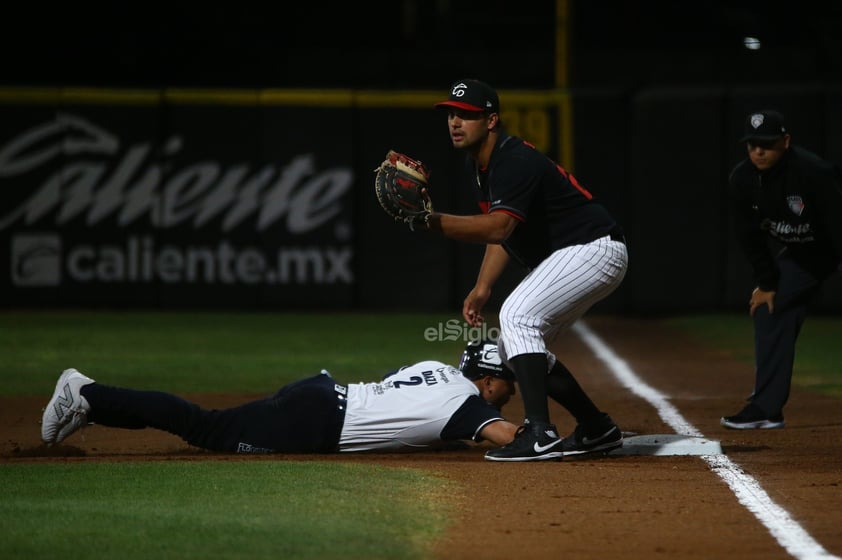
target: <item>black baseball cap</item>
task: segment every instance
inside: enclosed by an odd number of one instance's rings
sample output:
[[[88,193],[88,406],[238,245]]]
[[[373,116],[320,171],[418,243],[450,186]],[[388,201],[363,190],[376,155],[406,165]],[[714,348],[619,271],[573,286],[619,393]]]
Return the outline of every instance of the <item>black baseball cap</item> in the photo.
[[[437,108],[453,107],[467,111],[491,113],[499,113],[499,101],[497,93],[492,87],[482,81],[471,79],[462,79],[453,83],[451,87],[449,96],[447,101],[443,101],[435,104]]]
[[[744,128],[744,134],[739,142],[745,142],[750,140],[765,141],[773,141],[778,139],[787,133],[783,115],[777,111],[771,110],[764,110],[751,113],[746,117]]]

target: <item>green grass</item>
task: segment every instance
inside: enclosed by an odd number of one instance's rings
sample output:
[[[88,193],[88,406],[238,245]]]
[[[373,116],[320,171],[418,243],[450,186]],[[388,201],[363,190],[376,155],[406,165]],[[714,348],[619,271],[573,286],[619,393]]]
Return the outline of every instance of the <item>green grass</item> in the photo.
[[[97,558],[136,559],[274,559],[423,558],[429,556],[428,544],[446,526],[445,494],[452,491],[447,482],[416,470],[334,463],[258,461],[236,462],[175,462],[0,465],[0,487],[8,490],[0,504],[0,559],[60,558],[64,560]]]
[[[0,502],[0,558],[117,558],[121,560],[156,558],[272,558],[376,559],[429,557],[428,544],[449,525],[450,505],[461,490],[420,471],[333,462],[285,462],[251,458],[244,461],[167,461],[137,464],[76,461],[64,464],[0,464],[0,488],[7,490]],[[326,369],[343,382],[374,380],[393,369],[425,358],[457,363],[464,344],[463,340],[428,341],[424,331],[455,319],[446,315],[392,314],[317,314],[90,312],[0,312],[0,352],[6,365],[2,370],[3,395],[50,395],[61,370],[73,366],[101,382],[119,386],[183,393],[234,392],[272,393],[286,383]]]
[[[793,371],[793,384],[797,386],[831,396],[842,396],[842,318],[830,316],[807,317],[797,342],[795,364]],[[690,333],[708,345],[719,348],[753,368],[754,359],[752,323],[748,315],[723,315],[713,314],[673,318],[666,321],[668,325],[678,328]]]
[[[4,358],[4,395],[50,393],[60,371],[73,366],[91,377],[108,384],[174,392],[272,392],[285,383],[327,369],[340,381],[348,382],[377,379],[390,370],[425,358],[457,364],[464,340],[427,341],[424,330],[454,320],[454,316],[414,314],[314,313],[289,314],[227,313],[87,312],[18,312],[0,314],[0,353]]]
[[[0,558],[108,558],[131,559],[298,558],[427,558],[430,544],[450,523],[451,507],[463,492],[459,487],[418,470],[315,461],[285,462],[251,456],[243,461],[88,462],[83,458],[60,463],[0,463],[0,488],[6,489],[0,502]],[[270,393],[286,383],[326,368],[342,382],[373,380],[395,367],[428,358],[456,364],[464,344],[463,334],[444,329],[447,341],[429,340],[424,333],[455,319],[453,315],[336,313],[311,314],[108,312],[0,312],[0,348],[6,367],[2,368],[3,394],[47,396],[52,392],[58,373],[71,366],[106,384],[183,393],[230,392]],[[810,317],[799,341],[795,383],[832,394],[842,394],[842,319]],[[752,361],[751,324],[744,316],[711,315],[669,319],[666,324],[688,331],[750,365]]]

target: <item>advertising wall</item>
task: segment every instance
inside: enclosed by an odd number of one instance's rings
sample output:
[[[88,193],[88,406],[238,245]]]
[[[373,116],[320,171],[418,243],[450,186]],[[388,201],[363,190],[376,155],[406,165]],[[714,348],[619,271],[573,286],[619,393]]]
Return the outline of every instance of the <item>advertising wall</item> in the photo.
[[[184,101],[154,93],[57,94],[53,103],[19,103],[3,105],[2,144],[0,148],[0,226],[2,297],[5,305],[51,304],[226,307],[321,305],[348,307],[354,298],[354,186],[352,113],[346,109],[293,107],[242,103],[224,105],[212,99]],[[313,122],[331,122],[330,135]]]
[[[231,309],[339,309],[458,310],[475,279],[484,247],[453,242],[433,234],[412,232],[387,218],[373,194],[373,171],[390,148],[411,154],[432,168],[431,193],[437,210],[458,213],[475,213],[474,194],[457,180],[465,157],[451,148],[444,114],[432,108],[440,92],[249,90],[228,91],[150,90],[0,89],[0,305],[7,307],[69,306]],[[649,314],[744,308],[751,277],[731,238],[726,175],[745,153],[737,142],[745,113],[759,106],[780,108],[789,118],[795,141],[834,161],[842,162],[842,92],[818,86],[811,88],[731,89],[722,87],[558,92],[501,91],[502,119],[509,132],[525,138],[566,167],[605,204],[626,229],[631,267],[621,288],[598,306],[601,311]],[[511,267],[499,282],[489,306],[493,310],[526,271]],[[830,311],[842,309],[842,290],[830,288],[819,306]]]

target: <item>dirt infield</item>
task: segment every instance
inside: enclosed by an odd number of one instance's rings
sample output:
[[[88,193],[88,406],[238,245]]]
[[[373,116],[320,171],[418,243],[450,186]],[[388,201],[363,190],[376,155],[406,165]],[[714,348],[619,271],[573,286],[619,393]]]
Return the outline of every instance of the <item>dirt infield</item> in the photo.
[[[741,505],[728,485],[698,456],[613,456],[545,463],[501,464],[483,461],[484,446],[464,450],[406,455],[359,455],[319,456],[317,460],[335,460],[423,468],[459,483],[463,493],[454,497],[460,515],[451,529],[435,547],[437,559],[507,558],[643,559],[736,558],[745,559],[808,558],[810,553],[788,552],[754,514]],[[683,417],[708,439],[718,440],[726,456],[760,484],[771,499],[829,554],[842,557],[842,409],[840,401],[795,390],[785,411],[787,426],[784,430],[732,431],[719,427],[719,416],[736,412],[751,387],[752,371],[720,351],[703,347],[667,329],[658,321],[593,317],[586,322],[646,383],[667,396]],[[0,398],[0,463],[119,460],[267,460],[263,458],[213,455],[189,447],[173,436],[151,430],[130,433],[96,426],[49,452],[39,442],[38,422],[45,398]],[[620,386],[606,367],[572,333],[556,350],[598,404],[613,416],[624,431],[645,434],[674,434],[651,405]],[[188,395],[205,406],[219,407],[242,402],[250,395]],[[574,426],[561,408],[550,408],[560,430],[567,433]],[[506,415],[518,423],[523,412],[518,397],[506,409]],[[288,460],[311,460],[315,457],[283,456]]]

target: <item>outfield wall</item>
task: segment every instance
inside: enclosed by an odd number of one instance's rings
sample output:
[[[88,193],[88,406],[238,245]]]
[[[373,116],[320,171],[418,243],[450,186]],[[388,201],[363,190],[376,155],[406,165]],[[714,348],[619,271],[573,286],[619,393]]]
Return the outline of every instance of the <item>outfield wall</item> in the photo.
[[[28,89],[0,89],[0,297],[5,307],[48,306],[274,309],[457,309],[473,282],[483,248],[409,231],[391,222],[381,211],[372,192],[373,171],[389,148],[423,159],[433,170],[431,191],[438,210],[474,212],[473,194],[451,180],[462,161],[450,146],[443,114],[432,109],[441,94],[432,92],[257,90],[252,91]],[[842,162],[842,92],[817,86],[786,89],[649,89],[633,93],[609,90],[566,92],[500,91],[505,125],[574,171],[582,183],[598,195],[626,227],[632,264],[624,285],[599,307],[610,312],[651,313],[742,308],[748,296],[749,274],[731,242],[725,194],[727,173],[743,154],[737,142],[745,112],[758,107],[778,107],[788,116],[795,142]],[[501,281],[492,306],[523,273],[512,268]],[[842,310],[842,289],[824,298],[823,310]]]

